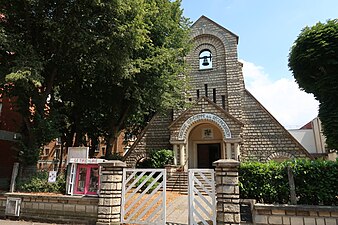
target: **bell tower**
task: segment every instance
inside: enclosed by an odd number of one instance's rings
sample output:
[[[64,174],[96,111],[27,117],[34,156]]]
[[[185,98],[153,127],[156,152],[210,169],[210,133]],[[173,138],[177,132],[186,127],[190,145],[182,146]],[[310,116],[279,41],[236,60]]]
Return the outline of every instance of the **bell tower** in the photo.
[[[193,47],[187,58],[188,64],[191,65],[191,71],[189,77],[190,85],[191,89],[188,96],[191,101],[196,100],[203,96],[207,97],[210,100],[238,119],[241,119],[242,115],[242,98],[244,90],[244,85],[242,71],[242,66],[240,62],[238,62],[237,52],[238,36],[229,31],[206,17],[202,15],[192,26],[192,33]]]

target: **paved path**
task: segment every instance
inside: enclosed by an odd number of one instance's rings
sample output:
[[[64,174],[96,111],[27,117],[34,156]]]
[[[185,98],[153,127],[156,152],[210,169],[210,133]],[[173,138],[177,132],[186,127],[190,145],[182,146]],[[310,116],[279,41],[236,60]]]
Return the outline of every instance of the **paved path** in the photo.
[[[3,225],[57,225],[54,223],[41,223],[35,222],[21,221],[5,220],[0,220],[0,224]]]
[[[188,218],[189,214],[188,205],[188,195],[180,195],[171,202],[169,204],[167,208],[167,225],[188,225]],[[60,224],[52,223],[43,223],[24,221],[1,220],[0,220],[0,225],[58,225]],[[202,203],[202,207],[204,208],[208,208],[210,207],[206,207],[205,203]],[[205,218],[206,218],[204,214],[201,215]]]
[[[183,195],[173,200],[175,201],[171,202],[167,208],[167,225],[188,225],[189,210],[188,203],[188,195]],[[202,207],[211,214],[211,209],[203,202],[199,200],[199,196],[194,198],[198,199],[201,204]],[[207,222],[210,218],[207,217],[202,211],[202,210],[197,209],[198,211]],[[211,202],[211,198],[209,197],[203,196],[207,199]],[[201,221],[196,218],[197,222]]]

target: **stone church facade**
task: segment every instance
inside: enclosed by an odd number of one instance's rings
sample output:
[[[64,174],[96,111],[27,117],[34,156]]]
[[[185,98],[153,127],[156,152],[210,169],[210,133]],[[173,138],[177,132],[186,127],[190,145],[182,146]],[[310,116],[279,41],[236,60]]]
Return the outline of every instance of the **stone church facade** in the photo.
[[[146,157],[149,150],[170,149],[174,150],[174,164],[186,168],[208,168],[212,166],[212,162],[221,158],[225,159],[229,158],[243,160],[258,161],[281,160],[293,158],[312,158],[309,154],[275,118],[271,115],[245,87],[242,71],[242,65],[238,60],[237,52],[238,36],[202,15],[192,26],[191,38],[194,44],[192,50],[186,59],[191,68],[189,76],[190,90],[186,99],[192,104],[189,108],[179,111],[172,110],[166,114],[156,114],[139,136],[133,145],[125,155],[125,160],[129,166],[135,166],[138,161]]]

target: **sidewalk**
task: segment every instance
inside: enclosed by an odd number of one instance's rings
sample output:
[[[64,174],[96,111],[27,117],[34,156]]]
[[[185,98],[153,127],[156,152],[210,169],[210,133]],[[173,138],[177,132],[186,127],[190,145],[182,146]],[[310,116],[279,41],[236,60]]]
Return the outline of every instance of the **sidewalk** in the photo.
[[[2,220],[1,218],[0,223],[2,225],[58,225],[54,223],[44,223],[34,222],[30,222],[18,220],[19,221],[9,220]]]

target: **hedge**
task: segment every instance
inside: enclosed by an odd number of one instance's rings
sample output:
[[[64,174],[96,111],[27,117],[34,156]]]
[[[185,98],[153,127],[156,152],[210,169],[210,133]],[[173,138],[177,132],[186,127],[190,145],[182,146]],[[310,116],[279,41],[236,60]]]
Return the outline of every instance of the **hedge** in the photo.
[[[338,205],[338,161],[310,160],[294,160],[281,163],[270,161],[269,163],[249,162],[241,163],[239,172],[240,188],[240,197],[244,199],[255,199],[261,203],[274,203],[285,204],[290,203],[290,195],[287,171],[288,165],[292,169],[296,188],[297,204],[318,205]]]

